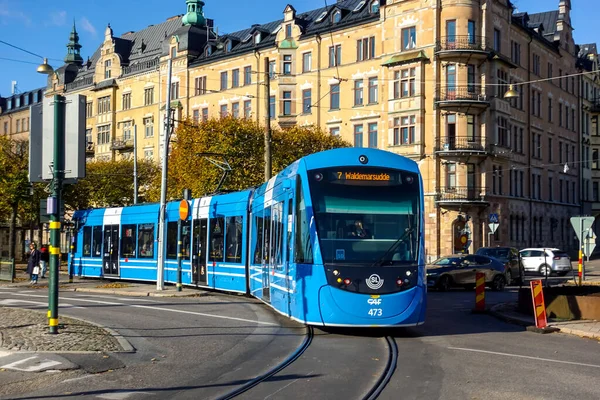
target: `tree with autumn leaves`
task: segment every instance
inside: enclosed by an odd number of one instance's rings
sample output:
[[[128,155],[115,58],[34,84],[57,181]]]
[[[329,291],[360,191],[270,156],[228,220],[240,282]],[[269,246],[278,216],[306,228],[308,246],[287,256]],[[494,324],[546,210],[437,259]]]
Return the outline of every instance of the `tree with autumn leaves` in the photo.
[[[190,188],[195,197],[214,192],[222,175],[222,170],[210,163],[201,153],[212,153],[222,155],[227,161],[232,169],[223,185],[224,190],[242,190],[264,182],[264,127],[252,120],[229,117],[219,118],[196,123],[189,119],[179,124],[172,139],[172,150],[169,158],[167,198],[180,198],[183,188]],[[272,129],[272,139],[271,144],[273,174],[277,173],[299,158],[317,152],[334,148],[351,146],[338,137],[327,134],[317,127],[296,127],[286,129]],[[159,200],[160,188],[160,176],[158,176],[151,190],[150,197],[155,200]]]

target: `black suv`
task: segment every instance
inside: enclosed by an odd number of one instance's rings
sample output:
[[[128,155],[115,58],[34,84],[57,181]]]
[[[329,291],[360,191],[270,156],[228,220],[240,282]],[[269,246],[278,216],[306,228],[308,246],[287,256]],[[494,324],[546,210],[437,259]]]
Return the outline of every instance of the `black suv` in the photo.
[[[524,268],[520,260],[519,252],[516,248],[508,247],[482,247],[477,250],[476,254],[492,257],[504,263],[506,270],[506,276],[507,284],[515,283],[519,284],[523,282],[524,274]]]

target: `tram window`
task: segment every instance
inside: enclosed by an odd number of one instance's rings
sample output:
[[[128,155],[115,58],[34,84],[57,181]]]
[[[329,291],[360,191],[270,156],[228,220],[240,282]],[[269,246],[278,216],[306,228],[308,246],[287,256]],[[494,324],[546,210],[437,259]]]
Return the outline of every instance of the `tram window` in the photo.
[[[313,251],[310,236],[309,222],[307,217],[307,213],[300,175],[297,176],[296,187],[296,213],[295,236],[295,254],[294,261],[298,263],[313,264]]]
[[[190,260],[190,244],[191,228],[191,224],[189,220],[181,221],[181,239],[182,243],[181,252],[183,260]]]
[[[226,262],[237,263],[241,263],[242,247],[243,247],[242,240],[243,221],[243,217],[238,216],[236,217],[227,217],[226,230]]]
[[[263,261],[264,259],[268,265],[272,259],[272,254],[271,249],[272,251],[271,228],[271,208],[267,208],[264,210],[263,231],[263,239],[264,237],[263,246]]]
[[[177,222],[168,222],[167,227],[167,259],[177,259]]]
[[[287,225],[286,223],[287,229],[287,236],[288,250],[287,257],[285,261],[293,259],[292,255],[293,247],[292,233],[293,219],[293,199],[290,198],[288,202],[288,212]]]
[[[140,224],[138,227],[138,238],[139,258],[153,258],[154,254],[154,224]]]
[[[83,228],[83,242],[82,240],[83,247],[82,252],[82,256],[86,257],[90,257],[91,255],[91,244],[92,232],[92,228],[91,226],[87,226]]]
[[[282,269],[283,236],[283,229],[284,227],[282,219],[283,215],[283,203],[278,203],[273,206],[273,230],[272,234],[273,256],[273,263],[278,269]]]
[[[102,238],[103,234],[102,230],[102,226],[94,226],[93,228],[92,243],[92,256],[95,257],[101,257],[102,247]]]
[[[209,257],[209,261],[223,261],[224,233],[224,218],[222,217],[210,219],[210,238]]]
[[[255,237],[254,250],[254,264],[262,264],[262,257],[263,235],[263,210],[260,210],[257,215],[254,216],[255,221],[255,225],[256,233]]]
[[[136,258],[136,245],[137,229],[137,225],[123,225],[122,229],[121,248],[121,257],[126,258]]]

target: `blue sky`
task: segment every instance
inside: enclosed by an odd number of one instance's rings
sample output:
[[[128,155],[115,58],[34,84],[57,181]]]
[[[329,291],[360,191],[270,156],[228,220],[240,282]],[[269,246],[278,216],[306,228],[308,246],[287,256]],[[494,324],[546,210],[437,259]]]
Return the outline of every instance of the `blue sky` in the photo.
[[[86,60],[101,43],[106,25],[110,23],[116,36],[131,30],[138,31],[149,25],[161,22],[172,16],[185,13],[185,0],[59,0],[51,1],[29,0],[0,0],[0,40],[19,46],[32,52],[53,59],[49,62],[56,67],[61,65],[66,52],[66,45],[73,20],[76,21],[82,47],[82,55]],[[299,13],[324,6],[326,0],[305,0],[294,2],[290,0],[205,0],[205,16],[214,20],[221,33],[243,29],[255,23],[264,23],[281,18],[283,10],[289,1]],[[45,85],[45,77],[34,72],[41,59],[0,43],[0,96],[10,95],[12,81],[16,79],[18,90],[25,91]],[[572,15],[576,43],[600,42],[600,35],[595,34],[594,24],[600,20],[600,8],[597,0],[571,0],[574,8]],[[512,0],[519,10],[532,13],[557,9],[559,0]],[[19,60],[23,62],[9,61],[5,58]],[[329,5],[336,1],[328,0]]]

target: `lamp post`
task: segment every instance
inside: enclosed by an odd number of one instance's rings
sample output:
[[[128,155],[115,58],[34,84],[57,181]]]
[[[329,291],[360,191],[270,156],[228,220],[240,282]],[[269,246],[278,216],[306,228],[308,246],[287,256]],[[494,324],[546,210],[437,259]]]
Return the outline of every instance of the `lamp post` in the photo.
[[[49,307],[48,311],[49,333],[54,334],[58,334],[58,276],[60,265],[60,240],[61,230],[60,213],[62,198],[62,189],[64,174],[64,148],[65,126],[65,106],[66,102],[65,97],[55,94],[53,99],[54,111],[53,163],[52,168],[51,195],[48,199],[48,212],[50,216],[49,279]],[[45,57],[44,62],[37,68],[37,72],[48,75],[55,73],[53,69],[48,63]]]

